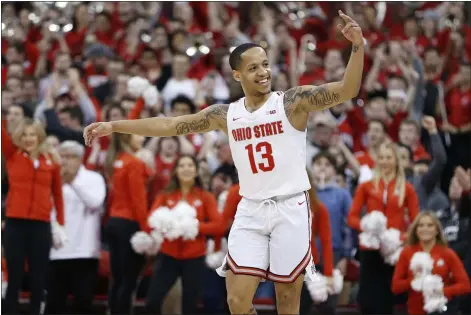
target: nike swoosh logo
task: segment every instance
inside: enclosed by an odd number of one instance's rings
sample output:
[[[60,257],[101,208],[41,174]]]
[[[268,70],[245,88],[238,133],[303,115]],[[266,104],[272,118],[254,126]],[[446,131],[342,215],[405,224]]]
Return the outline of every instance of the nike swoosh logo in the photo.
[[[233,122],[234,121],[238,120],[243,117],[239,117],[237,118],[233,118]]]
[[[307,201],[302,201],[304,202],[298,202],[298,205],[301,205],[305,203]]]

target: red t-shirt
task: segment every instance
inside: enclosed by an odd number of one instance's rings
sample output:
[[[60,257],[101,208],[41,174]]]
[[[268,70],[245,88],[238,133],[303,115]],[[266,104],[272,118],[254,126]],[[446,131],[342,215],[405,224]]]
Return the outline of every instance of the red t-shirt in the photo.
[[[453,88],[448,94],[446,103],[448,118],[449,123],[457,127],[460,127],[469,123],[471,123],[471,89],[462,90],[457,88]]]

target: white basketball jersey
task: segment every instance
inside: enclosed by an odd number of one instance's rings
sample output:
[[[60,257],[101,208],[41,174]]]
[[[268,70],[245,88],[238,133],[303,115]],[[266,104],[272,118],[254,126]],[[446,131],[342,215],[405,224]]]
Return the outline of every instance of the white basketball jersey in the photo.
[[[250,113],[245,106],[245,98],[230,104],[227,116],[227,124],[230,146],[234,162],[238,172],[240,187],[240,194],[245,198],[257,200],[262,200],[278,196],[290,195],[302,192],[311,188],[306,169],[306,132],[295,129],[289,121],[285,113],[283,102],[284,92],[273,92],[264,105],[254,112]]]

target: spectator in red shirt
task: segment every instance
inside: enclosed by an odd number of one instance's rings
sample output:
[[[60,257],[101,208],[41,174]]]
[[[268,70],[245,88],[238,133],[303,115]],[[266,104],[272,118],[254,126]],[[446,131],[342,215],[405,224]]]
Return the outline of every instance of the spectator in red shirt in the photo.
[[[437,32],[438,28],[437,21],[439,16],[432,13],[433,12],[429,12],[424,14],[424,18],[421,22],[421,28],[422,32],[418,37],[415,42],[419,56],[423,56],[425,49],[431,46],[438,46],[438,39]]]
[[[116,30],[112,28],[112,17],[110,13],[105,12],[101,12],[96,15],[95,20],[95,31],[94,35],[95,35],[98,42],[111,48],[114,48],[116,44],[116,40],[115,35]]]
[[[452,82],[449,87],[451,88],[446,97],[446,104],[448,119],[448,124],[444,124],[442,127],[443,130],[452,134],[461,133],[469,133],[471,130],[471,65],[468,63],[462,63],[459,72],[452,77]]]
[[[78,5],[75,10],[72,20],[72,30],[65,34],[65,40],[70,50],[72,57],[80,56],[83,52],[84,44],[87,33],[87,28],[89,24],[89,19],[88,4],[84,3]]]

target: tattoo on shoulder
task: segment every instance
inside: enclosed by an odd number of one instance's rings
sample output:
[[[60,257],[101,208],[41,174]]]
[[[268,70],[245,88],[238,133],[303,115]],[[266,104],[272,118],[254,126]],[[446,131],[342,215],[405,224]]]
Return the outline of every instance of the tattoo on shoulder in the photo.
[[[219,125],[224,126],[227,120],[227,114],[229,105],[215,104],[217,105],[212,105],[202,111],[201,114],[203,114],[202,118],[196,119],[190,122],[181,122],[176,125],[176,131],[177,135],[183,135],[193,133],[201,132],[210,129],[212,119],[214,121]]]
[[[296,87],[289,90],[285,92],[284,99],[284,105],[287,117],[291,114],[294,108],[294,105],[300,102],[306,102],[312,107],[321,109],[324,107],[330,106],[339,102],[340,100],[340,94],[338,93],[332,92],[324,87],[320,86],[314,88]]]

